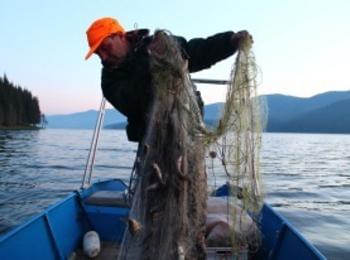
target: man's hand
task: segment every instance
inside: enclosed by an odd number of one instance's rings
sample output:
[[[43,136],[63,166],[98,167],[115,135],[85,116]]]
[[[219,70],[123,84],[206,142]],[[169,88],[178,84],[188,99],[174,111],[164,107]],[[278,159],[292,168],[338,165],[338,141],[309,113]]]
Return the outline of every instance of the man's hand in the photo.
[[[249,33],[248,31],[244,30],[242,30],[232,35],[231,40],[233,46],[241,46],[243,45],[250,46],[254,43],[253,38]]]

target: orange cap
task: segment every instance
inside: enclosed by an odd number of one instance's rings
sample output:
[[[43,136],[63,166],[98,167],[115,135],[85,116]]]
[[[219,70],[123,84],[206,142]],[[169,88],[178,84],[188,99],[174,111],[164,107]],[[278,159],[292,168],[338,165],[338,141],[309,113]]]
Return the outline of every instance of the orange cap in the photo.
[[[124,34],[125,32],[124,28],[121,26],[117,20],[109,17],[104,17],[106,18],[101,18],[93,22],[90,26],[86,32],[87,36],[88,43],[90,47],[90,49],[84,59],[88,59],[96,50],[100,45],[104,39],[112,34],[116,33],[120,33]]]

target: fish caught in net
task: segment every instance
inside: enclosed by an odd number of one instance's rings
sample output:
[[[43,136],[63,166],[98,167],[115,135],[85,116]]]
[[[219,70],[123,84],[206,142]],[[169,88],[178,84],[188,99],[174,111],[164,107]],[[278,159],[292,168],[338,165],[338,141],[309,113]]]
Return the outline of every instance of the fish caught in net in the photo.
[[[148,116],[148,124],[145,137],[139,147],[136,170],[137,182],[129,215],[128,223],[121,248],[120,259],[206,259],[206,243],[215,241],[215,231],[220,230],[224,221],[207,221],[212,209],[207,208],[208,196],[205,156],[206,151],[216,149],[215,158],[219,159],[227,178],[230,187],[240,187],[240,200],[236,201],[237,196],[229,195],[224,212],[229,237],[224,239],[227,247],[227,240],[234,250],[244,243],[251,244],[250,236],[242,235],[235,231],[243,223],[242,218],[248,210],[255,212],[259,210],[262,202],[262,196],[258,162],[260,143],[261,124],[258,99],[254,97],[256,88],[254,71],[255,65],[248,43],[241,46],[236,58],[231,77],[231,83],[228,87],[226,103],[222,116],[217,127],[211,130],[205,127],[193,85],[188,75],[187,62],[182,56],[179,46],[173,37],[164,31],[157,31],[149,48],[152,79],[153,100]]]

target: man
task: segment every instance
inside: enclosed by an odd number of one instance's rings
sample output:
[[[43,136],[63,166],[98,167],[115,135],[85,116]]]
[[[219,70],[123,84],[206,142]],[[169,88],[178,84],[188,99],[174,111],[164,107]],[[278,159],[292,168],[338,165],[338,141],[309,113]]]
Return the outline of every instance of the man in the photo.
[[[153,38],[149,34],[149,30],[145,29],[137,30],[126,32],[116,19],[106,17],[94,21],[88,29],[86,33],[90,49],[85,58],[86,60],[94,53],[98,55],[103,64],[101,85],[104,96],[114,107],[127,117],[128,121],[127,129],[127,133],[129,141],[141,142],[145,132],[147,121],[147,112],[152,98],[151,87],[151,74],[149,70],[149,55],[148,48],[152,42]],[[237,33],[229,32],[220,33],[205,39],[197,38],[187,41],[182,37],[174,36],[179,44],[184,58],[188,60],[188,66],[189,72],[195,72],[208,68],[217,62],[230,56],[236,52],[241,42],[248,37],[252,38],[247,31],[241,31]],[[201,103],[200,95],[199,97],[199,103]]]

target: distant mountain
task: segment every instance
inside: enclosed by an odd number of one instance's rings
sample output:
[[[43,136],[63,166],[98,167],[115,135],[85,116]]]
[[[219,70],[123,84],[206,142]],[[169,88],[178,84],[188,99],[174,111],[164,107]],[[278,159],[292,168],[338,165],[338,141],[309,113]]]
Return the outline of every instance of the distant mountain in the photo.
[[[95,127],[96,122],[98,115],[98,111],[94,110],[87,110],[89,111],[75,113],[71,114],[55,115],[47,116],[48,123],[47,128],[60,128],[87,129],[91,129]],[[107,109],[105,113],[104,124],[104,128],[109,129],[124,129],[126,125],[126,117],[114,109]],[[224,103],[216,103],[205,106],[205,120],[212,124],[216,122],[220,114],[220,110],[223,106]]]
[[[127,123],[125,120],[124,122],[116,123],[105,125],[105,127],[103,128],[108,129],[125,129],[127,124]]]
[[[328,92],[316,95],[309,98],[302,98],[277,94],[262,96],[265,98],[268,108],[268,121],[266,131],[271,132],[327,132],[327,127],[318,128],[313,126],[312,129],[307,130],[310,125],[306,122],[309,120],[316,123],[313,119],[317,113],[323,113],[332,105],[342,101],[349,102],[350,98],[350,91],[334,91],[332,92]],[[322,121],[329,122],[342,114],[346,114],[347,110],[341,110],[339,106],[339,112],[335,108],[327,114],[329,118],[326,119],[322,114],[319,115],[323,117]]]
[[[94,110],[88,110],[88,111],[70,114],[62,115],[52,115],[46,117],[48,123],[47,128],[62,128],[85,129],[91,129],[95,127],[98,116],[98,111]],[[126,118],[120,113],[114,109],[106,109],[105,114],[104,122],[104,126],[112,124],[118,122],[125,122]]]
[[[301,115],[281,125],[279,131],[284,132],[299,132],[322,133],[350,133],[350,99],[346,99],[326,106],[318,109],[313,110],[307,113]]]
[[[204,108],[204,121],[208,124],[212,125],[215,124],[221,114],[224,104],[223,102],[217,102],[219,103],[215,103],[207,105]]]
[[[323,93],[309,98],[302,98],[277,94],[260,96],[266,102],[268,109],[268,121],[266,129],[267,132],[304,132],[327,133],[350,133],[350,91],[336,91]],[[94,109],[89,111],[65,115],[47,116],[48,124],[48,128],[85,128],[89,129],[94,128],[98,114]],[[124,129],[126,125],[126,118],[114,109],[108,109],[106,110],[104,127],[108,129],[120,128]],[[215,103],[204,106],[204,121],[209,125],[216,125],[224,105],[224,103]]]
[[[277,94],[271,95],[265,95],[266,101],[268,105],[269,113],[269,120],[271,123],[275,123],[274,121],[282,122],[286,122],[303,114],[319,108],[324,107],[336,102],[347,99],[350,99],[350,91],[335,91],[333,92],[328,92],[313,96],[309,98],[302,98],[296,97]]]
[[[266,132],[303,132],[326,133],[350,133],[350,102],[350,91],[335,91],[333,92],[328,92],[316,95],[309,98],[303,98],[277,94],[261,96],[262,100],[266,103],[268,110],[268,118]],[[215,103],[205,106],[205,116],[204,118],[206,123],[212,125],[216,123],[225,103]]]

